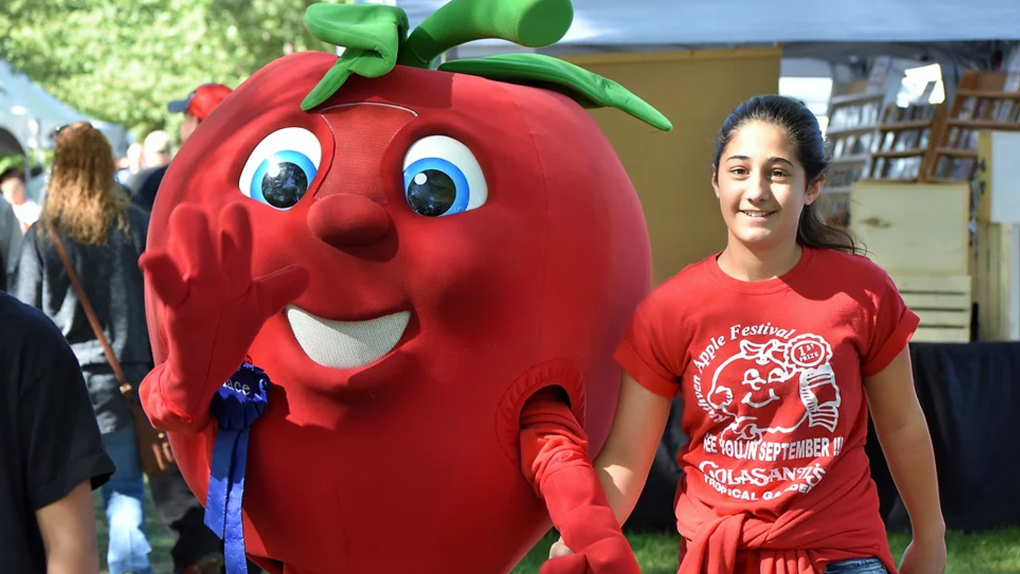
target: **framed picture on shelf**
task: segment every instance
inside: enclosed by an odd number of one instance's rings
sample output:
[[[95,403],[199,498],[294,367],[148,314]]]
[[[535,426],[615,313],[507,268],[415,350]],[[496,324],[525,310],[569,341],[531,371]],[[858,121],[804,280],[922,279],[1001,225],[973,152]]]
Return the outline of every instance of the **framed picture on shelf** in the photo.
[[[890,179],[901,179],[902,177],[904,164],[902,159],[892,159],[887,163],[889,164],[887,176]]]
[[[993,119],[997,122],[1008,122],[1013,114],[1014,102],[1011,100],[1001,99],[996,101],[993,111]]]
[[[950,158],[944,155],[939,157],[935,168],[933,176],[937,178],[948,178],[952,167]]]
[[[861,124],[861,110],[860,106],[854,106],[846,108],[847,117],[846,122],[847,127],[854,128]]]
[[[896,132],[892,131],[886,131],[882,143],[881,151],[886,152],[891,151],[895,142],[896,138]]]
[[[957,134],[957,139],[951,143],[951,147],[958,149],[967,149],[969,142],[969,135],[972,130],[966,129],[960,129]]]
[[[879,157],[875,159],[875,160],[871,177],[875,179],[881,179],[886,177],[886,159],[883,157]]]
[[[977,98],[973,96],[968,96],[963,101],[959,112],[956,118],[963,120],[968,120],[975,119],[974,115],[977,108]]]
[[[919,130],[903,130],[897,142],[896,147],[896,151],[909,151],[916,148],[919,134]]]
[[[867,102],[861,108],[860,122],[865,125],[870,124],[874,124],[878,122],[880,107],[880,102]]]
[[[970,130],[968,134],[966,145],[966,149],[972,151],[977,151],[978,149],[980,132],[977,130]]]
[[[974,165],[974,158],[956,158],[953,163],[949,177],[952,179],[961,180],[967,180],[970,178]]]
[[[925,128],[921,131],[919,139],[917,143],[917,147],[921,149],[927,149],[929,145],[931,133],[931,128]]]
[[[977,108],[972,119],[979,120],[987,120],[991,118],[992,102],[989,98],[980,98],[978,101]]]
[[[858,139],[857,144],[854,149],[854,154],[857,155],[863,154],[867,154],[871,146],[872,139],[873,135],[872,133],[865,133],[860,135]]]
[[[850,156],[855,155],[856,151],[856,146],[858,139],[856,135],[850,135],[846,137],[845,143],[844,156]]]
[[[913,157],[905,160],[906,164],[904,177],[908,179],[915,179],[919,177],[919,175],[921,164],[921,157]]]
[[[957,145],[955,143],[959,137],[960,128],[953,126],[949,130],[945,142],[945,147],[954,147]]]
[[[842,156],[844,151],[845,143],[845,138],[838,138],[835,142],[833,146],[832,154],[833,158],[838,158]]]

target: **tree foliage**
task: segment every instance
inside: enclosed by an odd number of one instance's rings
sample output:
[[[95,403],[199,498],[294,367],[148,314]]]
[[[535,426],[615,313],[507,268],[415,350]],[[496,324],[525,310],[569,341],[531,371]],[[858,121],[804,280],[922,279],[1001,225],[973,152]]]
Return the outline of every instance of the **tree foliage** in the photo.
[[[185,98],[200,83],[219,82],[235,87],[265,64],[294,51],[334,49],[315,39],[303,26],[304,11],[314,0],[0,0],[0,56],[62,101],[91,117],[124,125],[139,137],[156,128],[175,130],[181,118],[165,111],[168,101]]]

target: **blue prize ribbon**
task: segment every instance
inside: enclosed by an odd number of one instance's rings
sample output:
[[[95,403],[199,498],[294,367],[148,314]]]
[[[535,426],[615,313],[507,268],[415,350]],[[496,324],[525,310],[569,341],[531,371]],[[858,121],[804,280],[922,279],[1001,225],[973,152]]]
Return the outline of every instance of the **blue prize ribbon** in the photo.
[[[227,574],[246,574],[247,566],[242,521],[242,508],[249,430],[266,409],[271,382],[263,371],[250,363],[245,362],[228,381],[223,384],[213,398],[210,407],[210,413],[218,422],[210,473],[204,523],[224,541],[224,551]]]

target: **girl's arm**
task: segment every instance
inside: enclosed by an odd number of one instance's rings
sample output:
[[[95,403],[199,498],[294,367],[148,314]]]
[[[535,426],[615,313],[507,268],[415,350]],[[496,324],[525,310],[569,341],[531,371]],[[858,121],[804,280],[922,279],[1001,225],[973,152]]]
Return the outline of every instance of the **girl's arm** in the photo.
[[[916,396],[908,347],[904,349],[883,371],[865,378],[864,385],[875,427],[891,473],[910,518],[914,540],[901,565],[901,572],[942,572],[945,566],[945,525],[941,509],[933,449],[925,417]]]
[[[649,391],[624,371],[619,399],[612,428],[606,443],[593,464],[598,474],[609,503],[618,522],[622,525],[630,515],[642,491],[667,422],[672,400]]]

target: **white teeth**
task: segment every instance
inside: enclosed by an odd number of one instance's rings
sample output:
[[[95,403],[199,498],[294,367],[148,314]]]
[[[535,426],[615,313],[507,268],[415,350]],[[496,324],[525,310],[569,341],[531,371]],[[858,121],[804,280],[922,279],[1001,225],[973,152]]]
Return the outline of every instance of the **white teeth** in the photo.
[[[354,369],[367,366],[384,357],[396,346],[408,324],[411,312],[403,311],[371,320],[346,322],[320,318],[291,305],[284,310],[292,330],[303,351],[316,363],[325,367],[337,369]]]

